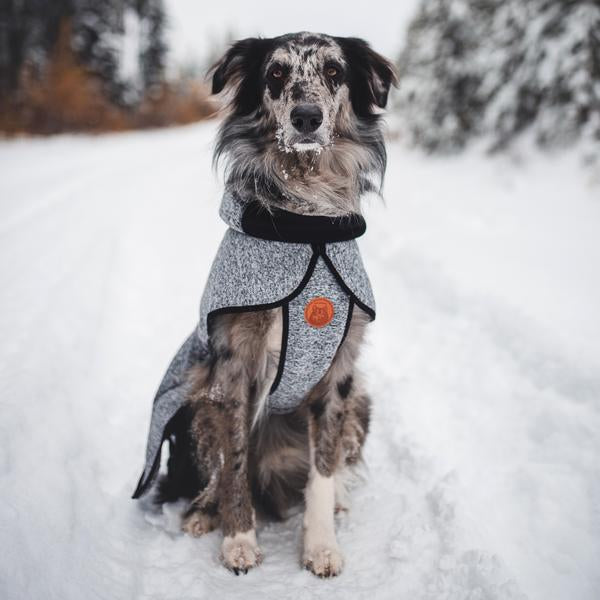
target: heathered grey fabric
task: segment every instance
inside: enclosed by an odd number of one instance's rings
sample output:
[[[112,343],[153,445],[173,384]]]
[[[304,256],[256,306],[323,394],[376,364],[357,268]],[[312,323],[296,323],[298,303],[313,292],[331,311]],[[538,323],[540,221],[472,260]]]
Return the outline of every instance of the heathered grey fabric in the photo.
[[[241,221],[246,202],[242,199],[238,193],[234,193],[226,189],[220,205],[219,213],[224,222],[228,224],[230,228],[237,230],[235,231],[243,232]]]
[[[326,252],[338,273],[346,284],[352,291],[360,302],[375,311],[376,306],[371,285],[362,261],[361,255],[356,240],[351,240],[346,242],[341,242],[331,243],[326,245]]]
[[[331,267],[321,255],[316,261],[313,273],[308,281],[304,280],[315,254],[311,244],[277,242],[251,237],[240,230],[245,203],[240,197],[225,193],[219,214],[230,227],[225,234],[210,271],[201,302],[199,323],[196,330],[184,343],[171,363],[155,396],[146,451],[146,464],[135,497],[146,492],[153,479],[167,425],[186,400],[185,376],[191,366],[204,358],[209,350],[209,319],[214,311],[227,312],[287,304],[289,317],[288,342],[279,384],[267,400],[267,408],[273,412],[287,412],[296,408],[304,396],[326,372],[342,340],[351,302],[357,302],[374,314],[375,305],[370,284],[355,240],[327,244],[319,251],[329,258]],[[311,299],[322,296],[330,299],[334,305],[334,319],[323,328],[315,328],[307,324],[304,318],[304,308]]]
[[[155,463],[159,458],[160,450],[167,425],[184,403],[187,393],[185,376],[188,370],[206,356],[207,348],[195,330],[186,340],[172,360],[165,374],[154,399],[147,442],[145,467],[139,485],[151,483],[148,481]]]
[[[213,311],[225,308],[255,306],[275,303],[290,295],[300,284],[307,270],[313,252],[310,245],[268,241],[246,235],[230,228],[225,234],[211,269],[201,302],[198,332],[202,339],[208,339],[207,324],[208,315]]]
[[[285,360],[282,377],[277,387],[268,398],[268,411],[276,413],[284,413],[294,410],[300,403],[306,394],[323,376],[329,367],[343,337],[347,319],[350,300],[326,265],[323,259],[319,257],[312,275],[304,290],[288,304],[289,318],[289,329]],[[313,327],[306,322],[303,311],[310,300],[317,297],[326,297],[334,304],[334,316],[329,324],[320,328]]]

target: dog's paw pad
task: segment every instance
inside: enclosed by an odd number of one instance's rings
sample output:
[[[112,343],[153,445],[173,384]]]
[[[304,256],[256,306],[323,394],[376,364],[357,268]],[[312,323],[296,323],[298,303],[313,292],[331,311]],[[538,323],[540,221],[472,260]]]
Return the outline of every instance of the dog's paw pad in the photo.
[[[341,573],[343,565],[343,558],[341,552],[337,547],[322,546],[306,549],[303,556],[303,566],[314,574],[323,578],[336,576]]]
[[[243,533],[230,537],[228,536],[224,538],[221,551],[221,559],[226,568],[232,571],[237,575],[241,573],[245,574],[250,569],[259,565],[262,561],[262,553],[256,542],[254,533]]]
[[[195,511],[184,517],[181,526],[182,531],[194,537],[199,537],[215,529],[217,523],[215,517],[207,515],[199,511]]]

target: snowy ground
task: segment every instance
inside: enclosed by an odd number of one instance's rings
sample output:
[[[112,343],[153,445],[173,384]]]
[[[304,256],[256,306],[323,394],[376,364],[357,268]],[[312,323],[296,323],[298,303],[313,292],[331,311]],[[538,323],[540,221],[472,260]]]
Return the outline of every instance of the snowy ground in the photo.
[[[429,159],[392,145],[385,205],[372,205],[368,211],[369,231],[361,243],[378,301],[378,313],[363,360],[375,401],[374,424],[367,451],[367,482],[355,490],[352,514],[338,525],[346,560],[346,571],[334,581],[320,581],[299,568],[300,517],[259,529],[266,558],[262,567],[244,577],[234,577],[218,564],[219,534],[195,541],[176,532],[176,513],[151,514],[129,498],[141,470],[151,399],[168,360],[195,323],[202,285],[224,227],[216,220],[220,186],[209,170],[213,124],[183,129],[92,138],[72,137],[0,143],[0,406],[0,597],[6,600],[81,599],[319,598],[419,600],[592,599],[600,597],[599,457],[600,453],[600,176],[579,167],[576,156],[484,159],[473,153],[450,159]]]

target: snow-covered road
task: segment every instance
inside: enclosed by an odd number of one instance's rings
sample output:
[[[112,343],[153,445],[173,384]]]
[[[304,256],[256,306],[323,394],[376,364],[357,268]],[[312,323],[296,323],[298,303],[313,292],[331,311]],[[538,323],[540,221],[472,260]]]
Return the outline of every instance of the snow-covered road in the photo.
[[[209,169],[214,123],[158,132],[0,142],[0,595],[3,600],[270,598],[295,600],[310,598],[422,600],[594,600],[600,597],[600,203],[600,176],[579,166],[576,155],[482,158],[471,152],[456,158],[432,159],[391,144],[385,204],[373,203],[367,210],[369,229],[361,244],[378,302],[378,313],[362,363],[375,399],[374,424],[368,444],[366,481],[354,491],[352,512],[338,524],[347,569],[333,581],[320,581],[299,568],[300,517],[259,528],[265,563],[245,577],[234,577],[218,564],[219,534],[196,540],[178,534],[175,507],[160,514],[145,511],[129,498],[141,470],[151,399],[166,365],[195,322],[202,286],[224,227],[217,218],[220,185]]]

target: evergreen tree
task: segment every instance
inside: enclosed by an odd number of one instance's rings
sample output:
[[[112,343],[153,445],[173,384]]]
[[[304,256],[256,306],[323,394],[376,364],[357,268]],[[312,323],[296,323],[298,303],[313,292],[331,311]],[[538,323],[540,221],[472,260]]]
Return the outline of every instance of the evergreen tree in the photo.
[[[46,57],[58,39],[61,19],[73,17],[73,8],[71,0],[55,0],[48,2],[41,0],[4,0],[0,4],[0,91],[5,94],[12,93],[17,89],[22,68],[27,62],[33,68],[41,69]]]
[[[166,50],[164,39],[164,14],[162,0],[54,0],[4,0],[0,5],[0,91],[7,95],[17,93],[20,76],[25,65],[41,72],[56,42],[63,23],[68,20],[71,24],[72,46],[81,64],[93,75],[102,81],[105,93],[114,103],[123,103],[128,97],[128,88],[138,86],[137,94],[132,97],[139,99],[148,90],[162,81]],[[124,18],[127,10],[135,12],[141,24],[136,34],[141,38],[135,41],[139,50],[136,60],[141,74],[140,81],[127,81],[122,76],[121,66],[125,33]]]
[[[106,92],[113,102],[121,100],[124,92],[122,83],[119,77],[119,36],[123,30],[123,20],[124,4],[122,0],[104,0],[100,3],[96,0],[73,0],[75,4],[75,13],[73,21],[73,46],[79,58],[88,69],[102,80]]]
[[[141,46],[140,63],[144,89],[151,91],[163,81],[165,65],[166,45],[164,38],[165,16],[162,0],[138,0],[137,9],[143,25],[143,38]]]
[[[20,4],[13,0],[0,3],[0,94],[5,95],[17,87],[19,72],[24,61],[26,46],[25,41],[31,20],[29,13],[29,7],[27,3]]]
[[[505,144],[526,127],[533,126],[538,142],[543,145],[564,143],[582,134],[600,139],[600,3],[592,0],[424,0],[409,29],[406,46],[399,60],[400,84],[398,105],[405,130],[412,140],[430,150],[451,150],[462,146],[476,135],[490,135],[497,146]]]
[[[538,0],[529,5],[525,33],[519,42],[518,60],[512,70],[511,78],[503,88],[503,93],[495,95],[487,113],[486,129],[495,132],[499,143],[504,143],[528,125],[532,123],[538,142],[543,145],[552,145],[572,141],[582,133],[600,139],[600,3],[572,0],[562,1]]]

